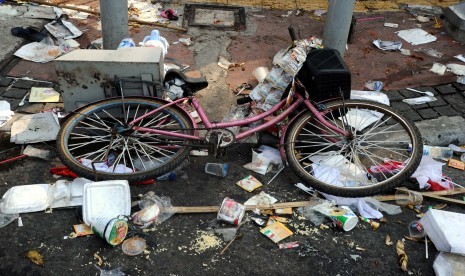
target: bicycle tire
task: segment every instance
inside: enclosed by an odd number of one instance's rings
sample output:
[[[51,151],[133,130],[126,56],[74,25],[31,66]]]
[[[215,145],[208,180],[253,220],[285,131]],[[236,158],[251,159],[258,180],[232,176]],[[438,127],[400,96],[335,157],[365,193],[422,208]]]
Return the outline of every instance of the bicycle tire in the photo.
[[[325,110],[321,112],[326,119],[339,127],[351,131],[352,136],[343,136],[332,131],[317,121],[315,117],[310,111],[302,113],[287,130],[285,140],[285,150],[288,164],[295,173],[302,181],[321,192],[342,197],[358,197],[369,196],[389,191],[400,185],[414,173],[421,160],[423,148],[421,135],[417,127],[409,120],[390,107],[378,103],[360,100],[332,101],[325,105]],[[367,119],[356,121],[354,117],[370,114],[369,118],[373,119],[371,123]]]
[[[75,112],[63,123],[57,138],[57,144],[58,154],[63,163],[74,172],[79,175],[94,180],[111,180],[124,179],[130,182],[141,182],[168,173],[188,157],[192,141],[185,138],[176,138],[149,133],[144,133],[132,130],[126,123],[132,119],[148,112],[163,105],[163,102],[155,99],[131,97],[124,99],[124,112],[122,99],[110,99],[91,104]],[[173,131],[186,134],[192,134],[193,125],[187,115],[180,111],[176,107],[170,106],[140,121],[136,125],[150,128],[155,126],[159,129]],[[97,166],[97,172],[93,169]]]

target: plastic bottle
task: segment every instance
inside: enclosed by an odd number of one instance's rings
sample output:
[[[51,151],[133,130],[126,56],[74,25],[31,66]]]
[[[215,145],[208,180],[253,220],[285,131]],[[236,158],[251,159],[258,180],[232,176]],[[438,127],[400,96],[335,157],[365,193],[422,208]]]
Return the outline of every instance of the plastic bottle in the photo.
[[[121,48],[135,47],[135,43],[132,38],[124,38],[120,43],[118,46],[118,49]]]
[[[158,47],[162,49],[163,49],[163,54],[166,56],[169,45],[167,41],[164,37],[161,37],[158,30],[152,30],[150,36],[146,36],[142,42],[140,44],[141,46],[148,47]]]
[[[423,148],[423,156],[430,156],[430,157],[439,159],[446,160],[446,161],[452,157],[453,155],[453,151],[451,148],[447,147],[432,146],[424,145]]]
[[[229,122],[243,119],[249,114],[250,110],[250,106],[246,104],[247,105],[237,106],[233,107],[228,114],[223,117],[222,122]],[[236,126],[232,127],[227,128],[235,135],[239,134],[240,126]]]

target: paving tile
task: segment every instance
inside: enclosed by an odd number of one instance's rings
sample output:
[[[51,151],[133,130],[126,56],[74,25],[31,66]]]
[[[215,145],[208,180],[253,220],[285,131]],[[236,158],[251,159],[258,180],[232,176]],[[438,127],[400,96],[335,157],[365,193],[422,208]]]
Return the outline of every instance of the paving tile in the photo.
[[[426,103],[423,104],[411,105],[412,109],[417,110],[427,108],[429,108],[429,105]]]
[[[465,84],[459,83],[457,82],[452,84],[457,90],[463,92],[461,91],[465,91]]]
[[[435,95],[439,95],[438,91],[434,89],[434,88],[430,86],[425,86],[427,87],[419,87],[414,89],[425,92],[431,92]]]
[[[405,97],[403,98],[412,98],[420,96],[421,94],[405,89],[402,89],[398,91]]]
[[[438,107],[435,107],[434,110],[441,116],[455,116],[460,115],[459,112],[449,106],[442,106]]]
[[[384,93],[388,96],[388,97],[391,102],[394,101],[400,101],[405,98],[399,91],[395,90],[393,91],[388,91]]]
[[[441,96],[436,96],[434,97],[438,100],[432,102],[426,103],[431,107],[435,107],[448,105],[449,104],[445,101],[444,100]]]
[[[4,87],[0,87],[0,96],[2,96],[2,95],[6,90],[8,88]]]
[[[443,99],[447,102],[452,105],[457,106],[462,109],[465,109],[465,97],[460,93],[455,93],[457,94],[445,95],[444,94]]]
[[[18,79],[17,81],[13,83],[12,87],[26,89],[30,89],[34,84],[34,82],[33,81]]]
[[[437,86],[434,88],[439,91],[439,93],[444,95],[456,93],[457,91],[452,85],[448,84],[447,85],[443,85]]]
[[[13,81],[12,80],[11,78],[3,77],[0,76],[0,86],[7,87],[5,86],[11,85],[9,84]]]
[[[410,110],[412,111],[401,112],[401,114],[405,116],[407,118],[413,121],[421,121],[422,119],[422,118],[416,111]]]
[[[411,106],[403,102],[392,102],[391,105],[393,108],[397,110],[402,112],[404,111],[408,111],[412,110]]]
[[[423,109],[421,110],[417,110],[418,114],[424,119],[433,119],[439,117],[439,115],[435,110],[431,109]]]
[[[2,94],[2,97],[10,98],[21,99],[25,96],[28,91],[27,89],[11,88],[10,87],[7,91]]]

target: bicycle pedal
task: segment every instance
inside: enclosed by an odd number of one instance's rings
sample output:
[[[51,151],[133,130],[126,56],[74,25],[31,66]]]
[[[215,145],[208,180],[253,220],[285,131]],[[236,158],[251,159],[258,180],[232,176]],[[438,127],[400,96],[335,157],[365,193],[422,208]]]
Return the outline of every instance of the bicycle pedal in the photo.
[[[215,157],[218,158],[225,156],[226,152],[226,148],[218,148],[216,152],[216,153]]]

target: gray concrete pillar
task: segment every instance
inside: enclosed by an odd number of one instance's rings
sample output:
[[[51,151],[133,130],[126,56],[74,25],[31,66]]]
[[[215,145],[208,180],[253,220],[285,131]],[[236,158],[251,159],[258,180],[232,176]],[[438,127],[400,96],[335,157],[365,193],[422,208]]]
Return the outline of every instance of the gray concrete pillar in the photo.
[[[323,43],[324,47],[338,50],[343,57],[344,55],[347,41],[352,17],[355,4],[355,0],[329,0],[329,4],[326,22],[324,27],[323,38]]]
[[[123,39],[129,37],[128,24],[128,0],[100,0],[100,12],[102,28],[103,48],[106,49],[116,49],[121,41]]]

